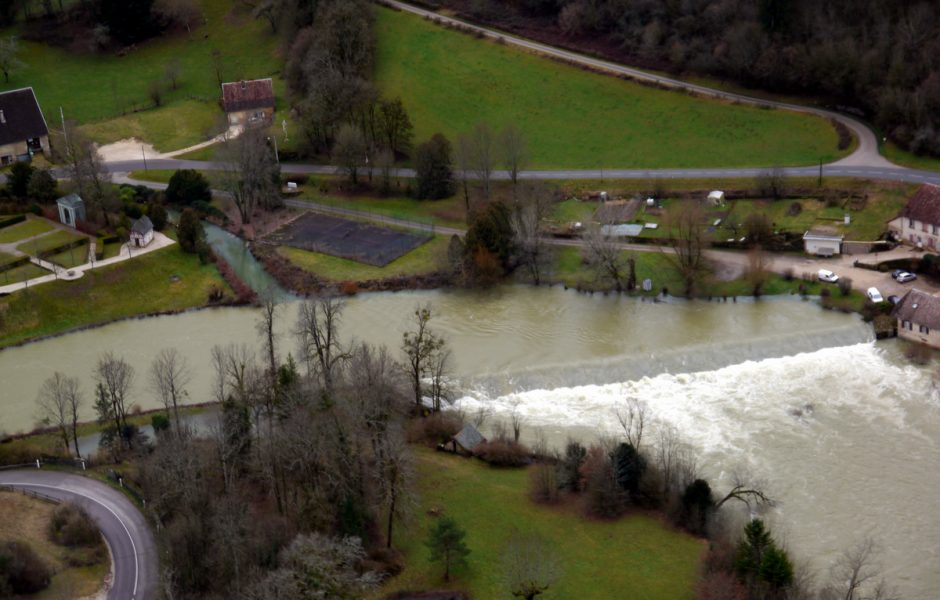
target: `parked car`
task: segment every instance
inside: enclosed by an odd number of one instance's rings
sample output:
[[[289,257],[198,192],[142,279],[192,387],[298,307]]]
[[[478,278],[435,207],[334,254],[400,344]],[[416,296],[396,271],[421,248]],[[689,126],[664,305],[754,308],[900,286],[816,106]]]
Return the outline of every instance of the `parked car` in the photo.
[[[889,295],[887,299],[887,301],[893,305],[897,305],[900,301],[900,297],[896,295]]]
[[[903,272],[896,277],[898,283],[907,283],[915,280],[918,278],[915,274],[908,272]]]
[[[838,282],[839,278],[840,277],[833,272],[825,269],[820,269],[818,272],[818,280],[825,282],[834,283]]]
[[[867,297],[874,303],[879,303],[884,301],[883,297],[878,289],[874,287],[870,287],[867,291]]]
[[[893,279],[897,279],[900,275],[907,272],[908,271],[906,271],[902,269],[897,269],[893,271],[892,271],[891,275]]]

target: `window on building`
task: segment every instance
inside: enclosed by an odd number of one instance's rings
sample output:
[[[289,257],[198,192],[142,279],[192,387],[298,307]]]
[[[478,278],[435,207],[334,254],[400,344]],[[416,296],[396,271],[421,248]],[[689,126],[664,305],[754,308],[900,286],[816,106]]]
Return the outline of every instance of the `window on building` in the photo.
[[[938,235],[938,227],[935,223],[933,226],[932,224],[932,234],[934,235]]]
[[[914,228],[915,227],[915,223],[913,219],[909,219],[909,226],[910,228]]]
[[[929,327],[928,327],[924,325],[920,325],[919,328],[919,332],[923,334],[929,334],[930,332]]]
[[[912,329],[912,325],[910,321],[906,320],[902,321],[902,328],[905,329],[911,330]]]

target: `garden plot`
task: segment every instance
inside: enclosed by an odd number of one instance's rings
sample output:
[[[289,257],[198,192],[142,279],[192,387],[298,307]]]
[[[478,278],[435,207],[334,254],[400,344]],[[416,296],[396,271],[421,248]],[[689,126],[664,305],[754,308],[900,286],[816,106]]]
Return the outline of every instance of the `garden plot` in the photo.
[[[277,244],[339,257],[374,266],[382,267],[422,245],[433,237],[429,234],[403,231],[372,225],[357,221],[314,213],[307,213],[268,236],[267,241]]]

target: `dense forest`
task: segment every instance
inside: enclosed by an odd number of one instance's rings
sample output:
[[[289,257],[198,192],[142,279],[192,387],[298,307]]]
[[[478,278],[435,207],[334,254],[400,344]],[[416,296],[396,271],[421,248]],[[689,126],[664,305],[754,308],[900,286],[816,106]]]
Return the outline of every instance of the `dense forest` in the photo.
[[[672,0],[436,0],[427,4],[444,5],[472,18],[536,37],[577,47],[643,66],[676,72],[706,74],[732,79],[746,86],[784,93],[818,96],[827,104],[865,116],[881,128],[882,134],[915,153],[940,155],[940,6],[931,2],[902,0]]]

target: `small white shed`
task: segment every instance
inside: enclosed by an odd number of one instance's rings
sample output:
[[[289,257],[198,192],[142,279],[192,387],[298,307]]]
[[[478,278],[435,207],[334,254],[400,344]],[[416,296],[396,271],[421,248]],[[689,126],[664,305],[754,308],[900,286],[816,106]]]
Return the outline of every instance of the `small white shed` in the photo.
[[[816,230],[809,230],[803,235],[804,247],[804,251],[808,254],[829,257],[841,254],[842,244],[844,237],[843,235],[832,232]]]
[[[153,240],[154,232],[153,225],[149,217],[144,216],[133,223],[130,234],[130,245],[136,247],[146,247]]]
[[[708,203],[714,206],[723,206],[724,202],[725,195],[723,191],[717,190],[710,192],[707,197]]]

